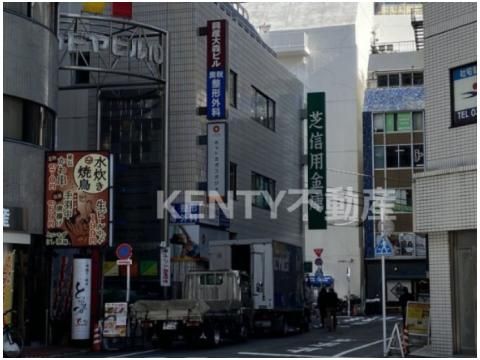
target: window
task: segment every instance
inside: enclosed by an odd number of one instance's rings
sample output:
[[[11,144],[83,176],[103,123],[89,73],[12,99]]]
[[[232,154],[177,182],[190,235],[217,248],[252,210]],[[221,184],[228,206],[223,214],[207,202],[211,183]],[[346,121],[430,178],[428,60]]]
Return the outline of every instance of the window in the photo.
[[[375,146],[374,149],[374,167],[377,168],[384,168],[385,166],[384,146]]]
[[[411,131],[411,114],[406,112],[401,113],[386,113],[386,133]]]
[[[377,87],[388,87],[388,75],[384,75],[380,74],[377,77]]]
[[[415,131],[422,131],[423,129],[423,112],[414,112],[412,113],[413,129]]]
[[[424,148],[423,144],[414,144],[413,147],[413,161],[414,167],[423,167],[424,165]]]
[[[221,274],[217,274],[213,273],[215,274],[202,274],[200,277],[200,284],[203,285],[219,285],[223,284],[223,275]]]
[[[399,74],[397,73],[393,73],[388,75],[389,85],[389,87],[398,87],[399,85],[400,80],[399,79]]]
[[[275,196],[275,181],[269,178],[258,174],[252,171],[252,191],[266,191],[273,199]],[[264,195],[259,195],[253,197],[252,205],[265,209],[270,209],[269,205],[265,199]]]
[[[237,74],[234,72],[230,70],[229,77],[229,97],[230,101],[229,103],[231,107],[236,108],[237,108]]]
[[[406,71],[404,72],[381,73],[377,73],[377,87],[396,87],[403,86],[401,87],[416,86],[423,85],[423,72],[419,71],[414,72],[410,71]]]
[[[30,2],[11,2],[4,4],[4,9],[10,12],[15,13],[22,16],[28,17],[40,24],[51,30],[52,32],[56,32],[57,12],[57,3]]]
[[[234,200],[237,200],[237,164],[230,162],[229,171],[229,183],[230,191],[232,191]]]
[[[253,119],[260,123],[264,126],[272,130],[275,130],[275,102],[271,99],[253,87],[252,108],[252,115]]]
[[[386,168],[397,168],[412,167],[412,145],[386,145]],[[380,160],[380,148],[384,149],[383,146],[375,146],[375,161],[379,157],[378,164],[381,165]],[[419,161],[422,161],[423,165],[423,144],[422,148],[418,148]],[[419,166],[424,166],[419,163],[418,167]],[[377,167],[380,168],[380,166]]]
[[[394,146],[386,146],[387,167],[388,168],[394,168],[398,167],[398,146],[396,145]]]
[[[401,76],[402,86],[411,86],[412,84],[412,73],[408,72],[409,73],[402,73]]]
[[[411,145],[399,145],[398,147],[399,163],[399,167],[411,167]]]
[[[4,137],[26,142],[47,148],[48,149],[53,149],[54,139],[55,113],[46,107],[27,100],[9,96],[4,96],[4,114]]]
[[[396,212],[404,212],[411,213],[412,211],[412,190],[410,189],[395,189],[395,200],[394,209],[392,209]]]
[[[72,54],[72,63],[78,66],[82,67],[89,66],[90,60],[89,52],[81,52],[77,55]],[[75,73],[75,84],[88,84],[89,82],[89,76],[90,72],[86,70],[76,70]]]
[[[384,132],[385,124],[385,117],[384,113],[375,113],[374,115],[373,113],[374,127],[374,132]]]
[[[413,85],[417,86],[422,85],[423,85],[423,72],[414,72],[413,75]]]
[[[117,155],[118,163],[127,164],[159,164],[163,161],[162,157],[163,141],[163,96],[160,88],[146,88],[112,90],[107,88],[100,93],[100,136],[101,150],[108,150]]]

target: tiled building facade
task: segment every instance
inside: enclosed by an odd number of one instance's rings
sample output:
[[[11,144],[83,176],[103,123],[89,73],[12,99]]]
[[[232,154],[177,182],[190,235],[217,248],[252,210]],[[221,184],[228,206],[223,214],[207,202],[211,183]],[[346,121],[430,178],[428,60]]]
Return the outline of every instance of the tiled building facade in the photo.
[[[209,20],[226,19],[228,24],[230,81],[228,120],[228,155],[230,174],[230,186],[238,190],[263,190],[254,188],[265,185],[266,178],[274,185],[268,188],[274,198],[280,190],[301,189],[301,110],[303,106],[303,85],[279,63],[274,52],[263,43],[254,29],[236,8],[230,4],[198,3],[134,3],[132,20],[166,30],[169,34],[169,191],[205,190],[207,179],[207,118],[202,113],[207,101],[207,37],[201,34],[201,28],[206,27]],[[124,177],[117,182],[116,214],[125,214],[122,218],[114,216],[114,245],[129,241],[140,261],[159,262],[158,246],[163,239],[161,222],[157,219],[156,202],[157,191],[162,189],[162,160],[154,164],[121,164],[120,169],[127,169]],[[302,246],[302,222],[300,209],[290,214],[284,205],[293,203],[299,196],[285,200],[279,208],[277,219],[271,219],[269,210],[261,206],[253,206],[251,220],[244,217],[246,197],[240,196],[234,202],[234,217],[227,228],[204,223],[183,225],[193,241],[199,243],[200,255],[208,256],[208,242],[218,240],[258,238],[272,238]],[[60,147],[71,148],[73,144],[93,150],[100,144],[103,150],[117,151],[100,133],[100,142],[97,136],[97,89],[64,91],[60,93],[62,104],[59,111],[61,119]],[[158,276],[144,275],[140,272],[132,286],[159,293]],[[274,121],[274,126],[267,126],[256,115],[260,110],[254,99],[267,99],[274,107],[274,112],[269,114],[269,121]],[[180,283],[187,266],[179,266],[189,261],[173,261],[173,282]],[[105,286],[122,288],[123,279],[117,275],[106,279]],[[79,13],[82,5],[71,3],[65,6],[64,12]],[[111,263],[115,260],[113,251],[107,251],[106,259]],[[171,225],[170,235],[179,229]],[[183,202],[182,194],[174,202]],[[191,260],[188,266],[195,266]],[[161,134],[151,134],[160,138]],[[110,13],[107,6],[105,14]]]
[[[387,303],[396,306],[404,286],[419,300],[428,301],[427,260],[427,240],[425,234],[413,232],[412,177],[424,169],[424,121],[423,52],[402,52],[387,54],[372,54],[370,58],[369,73],[369,87],[365,95],[363,118],[364,160],[364,193],[378,187],[395,193],[395,200],[388,236],[393,248],[393,255],[388,258],[386,270]],[[375,257],[374,249],[380,234],[379,217],[364,221],[365,266],[366,272],[366,299],[378,299],[381,292],[380,265],[379,257]]]
[[[450,356],[454,354],[476,354],[476,219],[476,172],[477,132],[476,117],[470,116],[468,123],[459,123],[454,117],[454,111],[459,98],[454,95],[455,82],[453,75],[457,69],[465,68],[472,77],[470,81],[476,85],[477,24],[476,19],[477,3],[426,3],[424,7],[425,47],[425,86],[427,90],[425,101],[425,141],[426,147],[425,172],[415,176],[414,198],[416,231],[428,233],[429,241],[430,290],[431,294],[431,340],[433,355]]]

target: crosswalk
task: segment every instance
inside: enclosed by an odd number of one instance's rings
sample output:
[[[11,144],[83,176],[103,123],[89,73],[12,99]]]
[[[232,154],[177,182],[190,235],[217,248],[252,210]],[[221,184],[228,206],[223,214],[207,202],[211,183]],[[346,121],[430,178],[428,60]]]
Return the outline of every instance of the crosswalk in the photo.
[[[354,317],[338,317],[338,327],[343,328],[348,328],[352,326],[360,326],[368,324],[374,322],[383,320],[381,316],[371,316],[367,317],[361,316],[360,317],[356,316]],[[387,316],[386,319],[388,321],[397,320],[401,320],[401,317],[395,316]]]

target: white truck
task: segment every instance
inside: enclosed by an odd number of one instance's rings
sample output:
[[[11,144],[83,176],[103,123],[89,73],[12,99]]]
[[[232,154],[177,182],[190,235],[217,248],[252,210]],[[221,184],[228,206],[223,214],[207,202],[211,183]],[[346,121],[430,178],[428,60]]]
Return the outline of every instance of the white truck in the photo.
[[[308,330],[310,322],[310,309],[305,305],[304,296],[303,261],[303,248],[270,239],[250,240],[212,241],[209,245],[210,271],[195,271],[187,273],[184,283],[183,299],[174,300],[139,300],[130,306],[131,321],[136,322],[147,321],[153,325],[154,336],[163,346],[167,346],[175,339],[182,339],[194,344],[203,341],[213,345],[219,345],[224,338],[231,338],[245,340],[251,331],[268,330],[284,335],[294,330]]]
[[[285,334],[294,330],[308,330],[310,323],[310,309],[305,305],[304,290],[303,252],[301,247],[271,239],[249,239],[245,240],[211,241],[209,245],[209,262],[211,270],[229,269],[237,270],[247,274],[250,284],[253,315],[253,325],[256,331],[263,329],[279,334]]]

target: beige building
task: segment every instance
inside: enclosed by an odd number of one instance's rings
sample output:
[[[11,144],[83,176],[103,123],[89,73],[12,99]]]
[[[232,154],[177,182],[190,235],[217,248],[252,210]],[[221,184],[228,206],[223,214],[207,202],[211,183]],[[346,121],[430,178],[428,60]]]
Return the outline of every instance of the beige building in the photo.
[[[431,344],[433,354],[437,356],[451,356],[455,354],[476,355],[477,338],[476,319],[476,273],[477,261],[476,256],[477,216],[476,209],[477,165],[476,84],[477,24],[476,19],[477,3],[428,3],[424,5],[425,53],[424,69],[426,94],[425,111],[425,172],[415,175],[414,183],[415,231],[428,233],[429,245],[429,264],[431,311]]]

